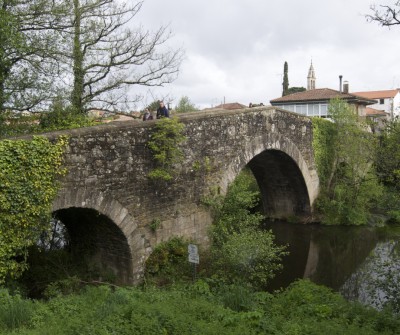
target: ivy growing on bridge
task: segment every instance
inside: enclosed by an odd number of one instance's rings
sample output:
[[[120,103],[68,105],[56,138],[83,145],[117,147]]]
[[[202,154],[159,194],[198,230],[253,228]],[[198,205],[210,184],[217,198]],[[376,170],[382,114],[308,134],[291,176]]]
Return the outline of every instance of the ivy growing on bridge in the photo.
[[[40,234],[50,226],[51,205],[58,189],[57,178],[67,172],[61,167],[64,150],[67,142],[67,137],[61,137],[53,144],[47,139],[43,137],[35,137],[31,140],[6,140],[0,141],[0,283],[4,282],[7,277],[16,278],[26,269],[27,249],[38,241]]]
[[[155,130],[150,139],[148,145],[153,154],[154,159],[156,163],[156,168],[151,171],[148,175],[149,178],[155,180],[161,180],[168,181],[172,179],[174,174],[174,165],[182,161],[183,157],[183,153],[179,146],[180,144],[186,140],[186,136],[182,133],[185,127],[183,123],[179,122],[178,118],[163,118],[156,123]]]

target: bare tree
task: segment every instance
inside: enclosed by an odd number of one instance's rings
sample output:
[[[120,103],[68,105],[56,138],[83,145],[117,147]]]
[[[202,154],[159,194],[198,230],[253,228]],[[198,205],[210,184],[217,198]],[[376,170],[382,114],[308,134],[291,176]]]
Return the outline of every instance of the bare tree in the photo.
[[[370,8],[373,14],[366,15],[367,20],[372,22],[372,21],[376,22],[381,25],[389,27],[395,25],[400,25],[400,0],[396,0],[393,5],[378,5],[380,6],[372,5]]]
[[[58,24],[66,42],[63,52],[70,71],[65,77],[70,81],[71,93],[71,103],[74,110],[81,113],[85,113],[89,110],[98,108],[111,111],[120,111],[128,108],[139,100],[140,96],[128,89],[134,85],[155,86],[161,86],[176,79],[183,56],[183,52],[180,48],[172,50],[167,47],[167,42],[171,36],[168,27],[162,26],[155,32],[146,31],[142,26],[133,27],[133,20],[142,7],[143,1],[133,4],[110,0],[65,0],[63,4],[64,9],[59,11],[59,17]]]

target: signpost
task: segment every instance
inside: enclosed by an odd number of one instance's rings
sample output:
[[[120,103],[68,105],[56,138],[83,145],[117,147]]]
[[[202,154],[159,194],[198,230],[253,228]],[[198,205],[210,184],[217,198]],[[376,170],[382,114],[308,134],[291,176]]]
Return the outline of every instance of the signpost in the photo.
[[[199,258],[198,249],[197,245],[191,244],[189,244],[188,247],[188,258],[189,262],[193,264],[193,281],[195,281],[196,277],[196,265],[199,264]]]

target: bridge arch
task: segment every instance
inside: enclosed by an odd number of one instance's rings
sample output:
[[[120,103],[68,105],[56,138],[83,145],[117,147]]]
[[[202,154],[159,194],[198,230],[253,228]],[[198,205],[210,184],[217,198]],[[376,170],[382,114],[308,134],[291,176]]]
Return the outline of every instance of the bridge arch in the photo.
[[[138,228],[136,221],[124,206],[114,199],[101,193],[95,194],[85,189],[78,188],[73,190],[63,190],[53,204],[53,213],[66,227],[71,241],[72,253],[89,252],[80,256],[86,257],[100,269],[111,273],[118,284],[130,284],[140,279],[145,255],[145,240]]]
[[[245,166],[249,167],[258,183],[262,197],[264,212],[268,217],[279,218],[288,218],[292,216],[306,217],[310,215],[313,204],[317,196],[318,186],[318,178],[315,170],[308,165],[301,152],[297,146],[288,138],[277,132],[272,132],[253,138],[245,144],[243,152],[229,165],[223,178],[222,188],[225,192],[227,188]]]

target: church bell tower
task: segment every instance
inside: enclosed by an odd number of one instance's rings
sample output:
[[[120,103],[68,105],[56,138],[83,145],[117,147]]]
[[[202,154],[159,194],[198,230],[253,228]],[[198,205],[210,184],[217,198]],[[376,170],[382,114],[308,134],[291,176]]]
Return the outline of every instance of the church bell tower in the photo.
[[[311,64],[308,72],[307,81],[307,90],[313,90],[317,87],[315,87],[316,80],[315,73],[312,62],[311,60]]]

